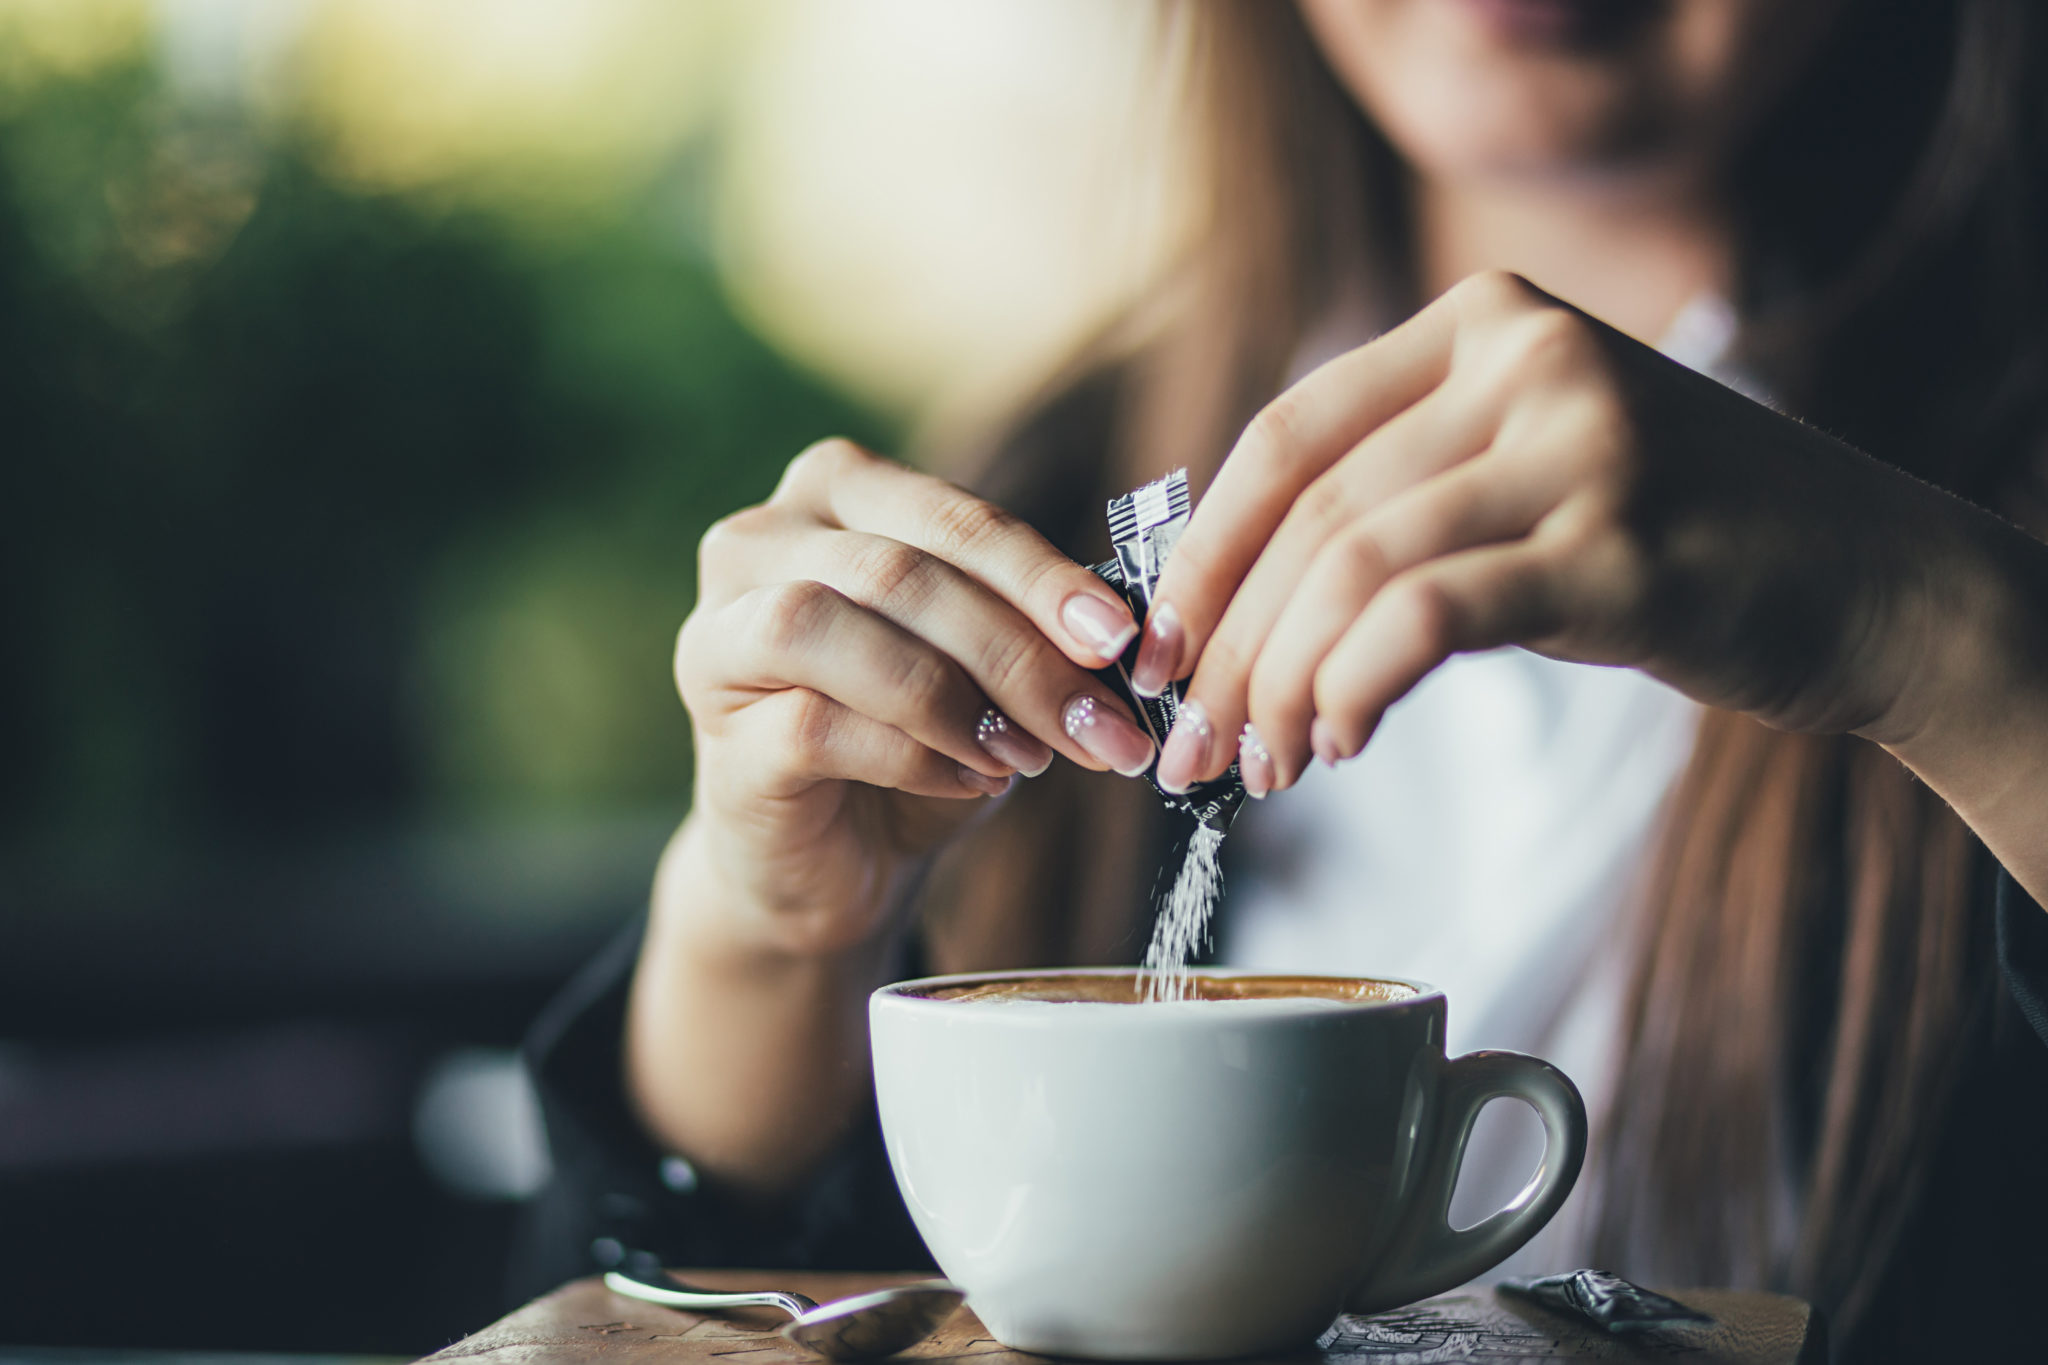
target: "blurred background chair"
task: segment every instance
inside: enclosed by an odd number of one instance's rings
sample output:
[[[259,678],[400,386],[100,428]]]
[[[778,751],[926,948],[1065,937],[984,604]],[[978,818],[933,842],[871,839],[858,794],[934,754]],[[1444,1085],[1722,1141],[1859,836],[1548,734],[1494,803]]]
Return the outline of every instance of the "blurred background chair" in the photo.
[[[766,494],[789,455],[832,432],[887,448],[988,406],[1086,330],[1169,254],[1174,165],[1141,79],[1147,9],[1139,3],[907,0],[854,7],[784,0],[0,0],[0,1198],[0,1343],[423,1353],[501,1312],[505,1253],[518,1202],[546,1177],[546,1155],[513,1048],[542,1001],[641,902],[657,850],[687,806],[690,736],[668,679],[673,633],[693,601],[694,543],[713,518]],[[129,1266],[118,1295],[86,1268]]]

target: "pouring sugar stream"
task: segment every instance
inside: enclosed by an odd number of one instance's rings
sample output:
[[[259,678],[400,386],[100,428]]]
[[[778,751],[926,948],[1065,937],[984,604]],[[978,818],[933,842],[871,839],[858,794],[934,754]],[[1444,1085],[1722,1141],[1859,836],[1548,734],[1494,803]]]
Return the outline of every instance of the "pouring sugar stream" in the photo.
[[[1223,888],[1221,853],[1224,836],[1247,796],[1236,762],[1216,780],[1197,784],[1182,793],[1169,792],[1158,783],[1156,750],[1162,749],[1185,698],[1185,683],[1174,682],[1158,697],[1143,696],[1130,683],[1139,645],[1133,640],[1122,658],[1099,674],[1121,695],[1155,742],[1155,760],[1144,776],[1168,807],[1195,820],[1177,873],[1161,904],[1140,973],[1146,1001],[1175,1001],[1188,997],[1188,963],[1207,942],[1211,918]],[[1090,567],[1125,598],[1135,616],[1141,621],[1149,611],[1165,565],[1193,510],[1184,468],[1109,502],[1107,514],[1116,559]]]

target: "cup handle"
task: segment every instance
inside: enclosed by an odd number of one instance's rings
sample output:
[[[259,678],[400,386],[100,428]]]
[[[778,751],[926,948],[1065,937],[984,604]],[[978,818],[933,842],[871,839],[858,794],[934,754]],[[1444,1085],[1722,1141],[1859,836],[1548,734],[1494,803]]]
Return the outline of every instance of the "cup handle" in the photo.
[[[1441,1084],[1433,1145],[1406,1214],[1373,1271],[1347,1305],[1349,1312],[1380,1312],[1450,1290],[1499,1263],[1521,1247],[1555,1214],[1571,1191],[1583,1165],[1589,1131],[1583,1102],[1574,1084],[1561,1070],[1539,1059],[1508,1051],[1479,1051],[1449,1061]],[[1448,1210],[1471,1131],[1481,1107],[1497,1098],[1519,1099],[1534,1108],[1545,1129],[1543,1159],[1528,1184],[1503,1208],[1463,1231],[1450,1227]]]

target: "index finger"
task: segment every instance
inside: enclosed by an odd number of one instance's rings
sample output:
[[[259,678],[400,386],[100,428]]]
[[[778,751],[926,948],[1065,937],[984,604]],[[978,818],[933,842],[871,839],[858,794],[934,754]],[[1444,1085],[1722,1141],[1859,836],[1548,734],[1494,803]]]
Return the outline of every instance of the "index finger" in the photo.
[[[1393,330],[1320,366],[1264,408],[1239,438],[1169,558],[1153,602],[1131,680],[1143,691],[1156,696],[1172,681],[1187,675],[1249,570],[1306,488],[1369,434],[1428,394],[1448,374],[1455,323],[1441,300]]]
[[[1059,550],[1022,519],[946,481],[872,454],[846,441],[831,441],[815,446],[798,460],[818,464],[817,476],[793,466],[788,480],[816,501],[818,509],[840,528],[881,535],[916,547],[965,571],[1017,608],[1075,663],[1094,670],[1115,662],[1138,632],[1138,625],[1119,593]]]

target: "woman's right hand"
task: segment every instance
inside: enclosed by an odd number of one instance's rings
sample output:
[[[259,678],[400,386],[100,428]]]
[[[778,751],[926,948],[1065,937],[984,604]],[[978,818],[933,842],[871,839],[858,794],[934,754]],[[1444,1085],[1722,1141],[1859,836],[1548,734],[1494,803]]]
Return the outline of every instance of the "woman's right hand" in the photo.
[[[865,1000],[893,959],[888,916],[911,865],[970,819],[1019,772],[1040,772],[1056,752],[1091,769],[1144,770],[1152,745],[1090,669],[1119,653],[1137,629],[1118,594],[1016,519],[958,489],[835,440],[799,455],[767,502],[718,522],[701,543],[698,603],[678,636],[675,675],[696,736],[694,807],[663,859],[629,1005],[625,1063],[630,1100],[655,1142],[727,1188],[769,1201],[795,1188],[873,1095],[866,1065]]]
[[[758,948],[801,956],[831,956],[876,939],[903,873],[1021,774],[1039,774],[1057,753],[1089,769],[1138,774],[1152,761],[1152,744],[1109,689],[1089,673],[1119,655],[1137,629],[1119,595],[1019,520],[943,481],[873,455],[844,440],[824,441],[795,458],[769,500],[718,522],[701,542],[698,603],[679,633],[675,676],[694,728],[696,765],[695,803],[663,878],[689,884],[671,888]]]

